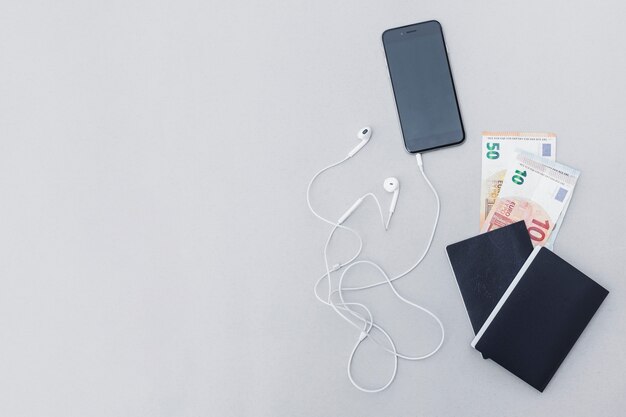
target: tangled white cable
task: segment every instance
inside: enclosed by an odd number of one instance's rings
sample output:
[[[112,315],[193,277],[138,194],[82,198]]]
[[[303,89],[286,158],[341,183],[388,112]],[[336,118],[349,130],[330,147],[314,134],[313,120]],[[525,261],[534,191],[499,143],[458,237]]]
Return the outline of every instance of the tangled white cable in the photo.
[[[393,177],[385,180],[384,188],[388,191],[394,193],[387,221],[385,222],[380,202],[373,193],[368,193],[359,198],[337,221],[330,220],[317,213],[311,204],[310,193],[313,183],[322,173],[347,161],[366,145],[371,136],[371,129],[367,127],[359,131],[358,136],[361,141],[345,158],[318,171],[309,182],[306,195],[309,209],[316,217],[332,226],[331,230],[324,246],[323,253],[326,271],[317,281],[314,286],[315,297],[324,304],[330,307],[344,320],[359,331],[359,337],[350,354],[347,368],[348,378],[355,387],[364,392],[373,393],[382,391],[389,387],[396,377],[399,359],[414,361],[425,359],[435,354],[441,347],[444,341],[445,333],[442,322],[434,313],[400,295],[392,282],[405,276],[415,269],[423,260],[431,247],[440,216],[440,202],[438,194],[424,171],[421,155],[416,153],[416,159],[419,170],[434,195],[437,207],[435,221],[425,250],[415,263],[405,271],[392,278],[376,263],[368,260],[356,260],[361,253],[363,245],[362,238],[356,230],[343,225],[350,215],[369,197],[373,199],[379,212],[382,225],[386,231],[398,199],[399,181]],[[441,337],[436,347],[428,353],[420,356],[411,356],[399,353],[390,334],[374,321],[371,311],[363,303],[347,302],[344,298],[344,292],[370,289],[384,284],[388,285],[396,297],[408,305],[425,313],[434,319],[440,327]],[[352,361],[359,347],[365,339],[369,339],[385,351],[393,356],[394,368],[390,379],[380,387],[370,388],[363,387],[356,382],[352,374]],[[342,229],[354,235],[358,241],[358,249],[350,259],[330,266],[328,259],[328,247],[337,229]],[[380,273],[384,279],[372,284],[353,287],[343,287],[343,281],[348,271],[355,266],[360,264],[370,266]],[[326,299],[322,298],[317,290],[323,280],[327,281],[328,290]],[[331,278],[332,273],[344,268],[334,290]],[[371,334],[373,329],[381,333],[387,341],[381,341]],[[355,307],[364,310],[361,312],[356,311]],[[339,300],[333,300],[334,296]]]

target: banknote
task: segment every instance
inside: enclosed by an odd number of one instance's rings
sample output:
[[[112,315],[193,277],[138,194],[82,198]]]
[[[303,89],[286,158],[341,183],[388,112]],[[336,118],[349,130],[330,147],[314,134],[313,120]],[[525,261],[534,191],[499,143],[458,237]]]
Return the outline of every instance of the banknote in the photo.
[[[568,207],[579,175],[579,171],[564,165],[527,152],[519,151],[513,162],[508,168],[498,196],[482,227],[481,232],[496,229],[518,221],[524,220],[532,242],[534,246],[552,246]]]
[[[554,161],[556,156],[556,134],[539,132],[534,133],[516,132],[483,132],[481,154],[482,162],[480,208],[480,222],[479,226],[482,230],[483,224],[498,196],[507,168],[515,159],[517,149],[545,157]]]

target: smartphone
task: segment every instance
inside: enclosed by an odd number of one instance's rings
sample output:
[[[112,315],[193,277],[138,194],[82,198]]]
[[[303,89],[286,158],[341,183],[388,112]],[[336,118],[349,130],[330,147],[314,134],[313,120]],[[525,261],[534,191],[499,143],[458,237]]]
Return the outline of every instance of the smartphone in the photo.
[[[463,143],[465,136],[461,116],[440,22],[432,20],[411,25],[386,30],[382,36],[383,45],[406,150],[412,154]]]

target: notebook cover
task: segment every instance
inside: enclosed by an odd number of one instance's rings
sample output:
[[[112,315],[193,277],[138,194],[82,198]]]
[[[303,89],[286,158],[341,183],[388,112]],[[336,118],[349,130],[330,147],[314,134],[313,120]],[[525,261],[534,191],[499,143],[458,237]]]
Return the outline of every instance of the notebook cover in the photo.
[[[472,346],[538,390],[543,391],[607,295],[607,290],[545,247],[537,246],[472,342]]]
[[[533,247],[524,222],[522,221],[447,246],[446,251],[473,329],[476,335],[532,251]]]

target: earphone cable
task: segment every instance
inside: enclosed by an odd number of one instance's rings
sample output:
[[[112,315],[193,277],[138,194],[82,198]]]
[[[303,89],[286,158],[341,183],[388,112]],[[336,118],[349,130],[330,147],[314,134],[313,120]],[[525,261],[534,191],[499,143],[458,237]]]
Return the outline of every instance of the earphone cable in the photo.
[[[397,373],[397,362],[399,358],[414,361],[425,359],[435,354],[442,347],[445,337],[445,331],[442,323],[438,317],[429,310],[407,299],[399,294],[392,282],[410,273],[423,261],[431,246],[438,223],[440,212],[440,200],[437,192],[424,171],[421,155],[417,153],[416,161],[421,174],[433,193],[437,204],[435,221],[426,248],[418,260],[408,270],[391,279],[378,264],[368,260],[355,261],[362,251],[363,242],[359,234],[353,229],[341,224],[361,203],[367,197],[372,197],[378,209],[383,227],[387,231],[392,212],[385,223],[380,203],[377,197],[372,193],[368,193],[361,197],[337,223],[320,216],[313,208],[310,199],[310,190],[316,178],[324,172],[345,162],[351,155],[318,171],[309,182],[307,189],[307,203],[311,212],[321,220],[333,226],[324,246],[323,252],[326,269],[326,273],[319,278],[314,287],[315,297],[321,302],[329,306],[350,325],[356,328],[360,332],[358,340],[354,346],[349,357],[347,369],[349,380],[359,390],[370,393],[379,392],[387,388],[393,381]],[[440,341],[434,349],[428,353],[420,356],[410,356],[399,353],[390,335],[379,325],[375,323],[371,311],[363,304],[355,302],[346,302],[343,296],[343,291],[357,291],[376,287],[384,284],[388,284],[396,297],[405,303],[431,316],[440,327],[441,335]],[[365,339],[369,339],[394,357],[394,369],[389,381],[377,388],[365,388],[356,382],[351,372],[353,359],[358,349]],[[331,267],[328,260],[328,248],[333,236],[339,228],[349,231],[357,237],[359,242],[359,247],[356,253],[347,261],[335,264]],[[385,279],[376,283],[358,287],[343,287],[343,280],[349,270],[357,264],[365,264],[375,267]],[[318,288],[323,279],[327,279],[328,285],[327,299],[323,300],[318,293]],[[340,276],[337,289],[332,289],[331,274],[347,266]],[[390,347],[371,334],[372,329],[376,329],[384,335]],[[366,317],[358,313],[350,306],[358,306],[366,312]],[[362,322],[362,328],[343,312],[347,313]],[[339,295],[339,302],[333,302],[333,294]]]

